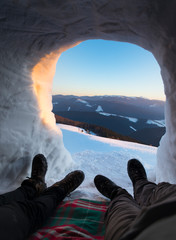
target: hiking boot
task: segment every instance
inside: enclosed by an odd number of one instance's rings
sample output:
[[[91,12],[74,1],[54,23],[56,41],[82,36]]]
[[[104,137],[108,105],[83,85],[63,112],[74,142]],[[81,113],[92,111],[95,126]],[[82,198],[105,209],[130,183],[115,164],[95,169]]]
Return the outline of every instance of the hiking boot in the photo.
[[[120,187],[116,185],[116,184],[106,177],[101,175],[97,175],[94,179],[94,182],[96,187],[101,194],[112,200],[115,196],[120,188]]]
[[[54,187],[58,187],[63,189],[65,194],[65,196],[66,196],[77,188],[83,181],[85,176],[83,172],[84,171],[77,170],[75,171],[74,171],[65,176],[65,178],[60,181],[57,182],[50,187],[50,189]]]
[[[47,161],[43,154],[39,154],[35,156],[33,160],[32,165],[31,178],[34,179],[39,180],[43,182],[45,182],[45,177],[47,170]]]
[[[39,154],[35,156],[33,160],[32,165],[31,178],[30,176],[29,180],[35,187],[38,193],[39,193],[43,192],[46,188],[47,187],[45,181],[45,177],[47,170],[47,161],[44,155],[43,154]]]
[[[143,166],[139,160],[135,159],[132,159],[128,161],[127,171],[130,178],[133,184],[133,187],[137,181],[143,179],[143,180],[147,180],[147,177],[146,172]]]

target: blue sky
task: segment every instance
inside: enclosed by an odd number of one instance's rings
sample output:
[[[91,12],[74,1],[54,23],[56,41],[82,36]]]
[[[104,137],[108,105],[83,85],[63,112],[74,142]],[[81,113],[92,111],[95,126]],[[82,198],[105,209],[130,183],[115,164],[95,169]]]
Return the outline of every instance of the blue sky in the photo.
[[[77,46],[64,52],[59,59],[56,68],[56,72],[53,83],[53,94],[65,94],[63,95],[71,94],[80,96],[87,95],[118,95],[143,97],[153,99],[165,100],[164,89],[159,66],[152,54],[142,48],[132,44],[112,41],[98,40],[89,40],[84,42],[83,42]]]

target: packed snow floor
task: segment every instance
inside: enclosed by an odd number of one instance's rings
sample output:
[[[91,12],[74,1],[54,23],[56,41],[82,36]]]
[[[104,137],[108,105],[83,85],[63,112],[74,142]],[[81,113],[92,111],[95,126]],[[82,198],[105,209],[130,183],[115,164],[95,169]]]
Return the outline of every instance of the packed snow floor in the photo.
[[[94,135],[90,135],[86,133],[79,128],[66,125],[59,124],[63,134],[64,145],[71,154],[74,161],[74,166],[62,175],[58,176],[58,179],[54,179],[50,178],[47,180],[49,185],[58,180],[62,178],[69,172],[78,169],[84,171],[85,175],[85,179],[81,186],[71,194],[69,198],[86,198],[94,200],[99,200],[106,199],[97,190],[94,185],[94,177],[98,174],[104,175],[114,181],[118,185],[124,188],[132,194],[132,185],[130,180],[127,174],[127,163],[129,159],[133,158],[137,158],[143,163],[147,173],[149,180],[155,181],[155,174],[156,156],[157,148],[145,145],[128,142],[100,137]]]

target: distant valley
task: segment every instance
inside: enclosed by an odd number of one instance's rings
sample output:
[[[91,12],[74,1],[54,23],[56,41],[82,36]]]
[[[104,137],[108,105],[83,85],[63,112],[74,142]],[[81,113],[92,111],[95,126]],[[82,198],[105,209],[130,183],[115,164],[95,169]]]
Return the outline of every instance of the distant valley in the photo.
[[[92,96],[94,97],[84,96],[80,97],[72,95],[54,95],[52,100],[53,102],[53,111],[55,114],[63,117],[72,120],[104,127],[124,136],[127,136],[141,143],[156,146],[158,146],[161,137],[165,132],[164,109],[164,101],[152,100],[136,97],[110,96]]]

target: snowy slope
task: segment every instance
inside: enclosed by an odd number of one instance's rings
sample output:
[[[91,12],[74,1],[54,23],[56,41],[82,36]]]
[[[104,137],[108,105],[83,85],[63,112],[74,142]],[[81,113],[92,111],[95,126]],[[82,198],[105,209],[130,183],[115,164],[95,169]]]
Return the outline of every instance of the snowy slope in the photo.
[[[157,148],[139,144],[116,140],[90,135],[86,133],[81,131],[79,128],[66,125],[59,124],[60,127],[63,133],[63,138],[65,146],[71,154],[74,161],[74,166],[70,170],[80,169],[84,171],[86,177],[84,183],[69,197],[73,198],[82,197],[97,200],[104,198],[96,189],[93,182],[94,177],[98,174],[102,174],[110,178],[118,184],[132,193],[132,186],[126,170],[127,161],[132,158],[136,158],[142,161],[147,171],[150,180],[155,180],[155,172],[156,154]],[[58,179],[52,179],[52,177],[48,176],[48,186],[68,173],[66,171],[65,174],[58,176]]]

